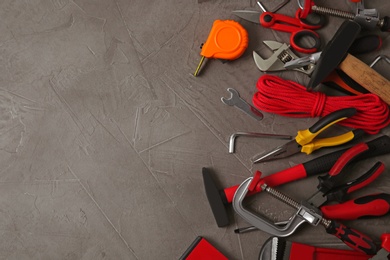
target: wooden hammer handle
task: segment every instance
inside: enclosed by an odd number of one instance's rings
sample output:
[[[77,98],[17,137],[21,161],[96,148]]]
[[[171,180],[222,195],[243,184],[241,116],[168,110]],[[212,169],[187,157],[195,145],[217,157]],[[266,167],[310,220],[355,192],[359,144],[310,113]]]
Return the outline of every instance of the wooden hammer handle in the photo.
[[[389,81],[367,65],[349,53],[346,58],[339,64],[339,68],[363,87],[372,93],[377,95],[384,101],[388,104],[390,104],[390,81]]]

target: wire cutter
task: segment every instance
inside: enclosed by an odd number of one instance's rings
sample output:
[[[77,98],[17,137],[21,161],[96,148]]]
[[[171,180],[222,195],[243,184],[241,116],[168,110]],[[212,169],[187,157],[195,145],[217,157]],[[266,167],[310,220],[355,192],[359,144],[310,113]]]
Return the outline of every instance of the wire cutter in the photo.
[[[377,178],[384,170],[384,165],[380,162],[376,163],[371,169],[353,181],[341,184],[340,177],[346,174],[346,168],[351,162],[355,162],[360,155],[368,151],[369,148],[365,142],[354,146],[341,155],[328,173],[320,178],[319,191],[313,194],[310,198],[299,203],[290,197],[281,193],[268,185],[264,180],[260,178],[260,173],[244,181],[237,190],[233,199],[233,205],[234,209],[238,214],[255,227],[272,235],[283,237],[293,234],[300,225],[304,223],[308,223],[314,226],[323,225],[328,233],[336,236],[346,244],[355,250],[363,252],[367,254],[375,254],[377,250],[374,241],[369,237],[336,221],[338,215],[342,215],[349,211],[354,212],[350,219],[354,219],[362,217],[379,216],[389,213],[390,205],[389,195],[371,200],[363,198],[362,205],[349,201],[345,203],[350,203],[348,208],[341,209],[338,214],[328,215],[324,214],[321,206],[328,201],[339,200],[343,201],[347,195],[369,184]],[[267,192],[278,199],[297,209],[296,213],[288,220],[279,224],[271,222],[263,216],[253,213],[249,210],[244,208],[242,201],[248,191],[251,191],[256,185],[261,185],[262,190]]]
[[[279,31],[288,32],[291,34],[290,39],[290,43],[293,48],[297,51],[304,53],[312,53],[317,52],[321,45],[320,36],[314,30],[321,28],[324,24],[325,20],[323,16],[319,15],[319,19],[315,23],[311,23],[305,19],[301,19],[300,16],[301,9],[298,9],[294,18],[286,15],[272,13],[270,12],[262,12],[246,10],[239,10],[233,11],[233,15],[234,14],[241,18],[254,23],[260,24],[264,27]],[[313,39],[315,43],[311,46],[306,46],[302,43],[302,39],[306,37]]]
[[[309,128],[305,130],[298,131],[297,136],[292,140],[283,145],[276,147],[270,151],[252,158],[252,162],[255,163],[288,157],[289,156],[301,152],[308,154],[310,154],[314,151],[323,147],[335,146],[340,145],[361,137],[365,132],[361,129],[356,129],[343,134],[342,135],[314,140],[318,135],[331,126],[342,120],[346,119],[356,114],[357,110],[354,108],[345,108],[333,112],[322,118]]]
[[[352,220],[365,217],[381,216],[390,213],[390,195],[385,193],[380,193],[366,196],[346,201],[347,196],[351,193],[368,185],[380,176],[383,172],[385,168],[384,164],[380,162],[375,163],[370,169],[354,180],[342,183],[341,179],[350,173],[347,167],[356,161],[355,159],[363,153],[370,150],[366,143],[361,143],[352,147],[342,154],[332,167],[327,174],[318,177],[320,183],[317,187],[318,191],[313,194],[307,201],[310,204],[321,209],[323,216],[329,219],[348,220]],[[340,204],[324,205],[332,201],[343,202]]]

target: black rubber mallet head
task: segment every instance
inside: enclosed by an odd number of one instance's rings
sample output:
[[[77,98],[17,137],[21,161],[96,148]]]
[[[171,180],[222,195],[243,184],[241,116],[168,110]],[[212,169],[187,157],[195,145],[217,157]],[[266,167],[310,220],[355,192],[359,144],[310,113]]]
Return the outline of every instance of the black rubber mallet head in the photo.
[[[225,194],[218,189],[212,177],[208,168],[203,167],[202,170],[203,179],[205,188],[206,194],[207,197],[215,219],[217,223],[218,227],[223,227],[229,225],[229,220],[225,204],[226,204],[226,198],[224,198]]]

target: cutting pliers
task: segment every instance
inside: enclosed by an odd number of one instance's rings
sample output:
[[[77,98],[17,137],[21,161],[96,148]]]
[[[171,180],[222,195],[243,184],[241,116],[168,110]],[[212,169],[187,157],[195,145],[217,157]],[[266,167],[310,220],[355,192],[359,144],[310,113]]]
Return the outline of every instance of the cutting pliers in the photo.
[[[380,162],[377,163],[368,171],[355,180],[340,184],[340,178],[348,172],[346,168],[351,162],[355,162],[360,155],[368,151],[368,144],[361,143],[349,149],[341,155],[328,173],[320,178],[320,183],[318,187],[318,191],[307,199],[299,203],[290,197],[272,188],[259,176],[255,176],[244,181],[237,190],[233,200],[233,206],[236,212],[255,227],[272,235],[284,237],[291,235],[300,225],[306,222],[314,226],[323,225],[328,233],[335,236],[353,249],[369,254],[375,254],[377,251],[377,247],[372,239],[356,230],[350,228],[335,220],[338,219],[349,211],[354,213],[347,219],[353,219],[364,217],[380,216],[389,213],[390,205],[390,200],[389,195],[382,194],[373,200],[364,198],[362,200],[363,205],[359,205],[356,200],[348,201],[348,208],[341,209],[337,214],[329,215],[324,214],[322,206],[329,201],[343,201],[347,195],[369,184],[377,178],[384,170],[384,165]],[[252,188],[260,184],[262,189],[287,204],[297,209],[297,212],[287,221],[282,224],[273,223],[261,216],[254,214],[242,206],[242,199]]]
[[[349,194],[368,185],[383,173],[385,167],[382,162],[377,162],[367,171],[359,177],[351,181],[342,183],[341,179],[350,173],[349,166],[356,161],[356,158],[369,149],[366,143],[361,143],[352,147],[342,154],[327,174],[318,177],[320,183],[317,187],[318,191],[313,194],[307,201],[310,204],[321,209],[323,216],[329,219],[350,220],[367,217],[381,216],[390,213],[390,195],[385,193],[379,193],[345,201]],[[341,204],[325,205],[332,201],[342,202]]]
[[[340,145],[361,137],[364,133],[364,131],[360,129],[355,129],[341,135],[328,138],[325,138],[314,140],[319,134],[333,125],[356,114],[357,110],[354,108],[344,108],[331,113],[317,121],[314,125],[307,129],[298,131],[297,136],[292,140],[283,145],[277,147],[268,152],[262,154],[255,157],[251,160],[255,163],[284,158],[297,153],[302,152],[307,154],[311,154],[314,151],[323,147],[327,147]]]

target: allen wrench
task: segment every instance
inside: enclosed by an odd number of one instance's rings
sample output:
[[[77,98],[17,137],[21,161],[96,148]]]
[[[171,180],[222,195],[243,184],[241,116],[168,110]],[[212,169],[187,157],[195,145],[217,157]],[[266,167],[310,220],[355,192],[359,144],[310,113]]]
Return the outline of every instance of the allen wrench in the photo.
[[[255,137],[266,138],[283,139],[287,140],[291,140],[292,138],[292,136],[288,135],[268,134],[263,133],[245,132],[236,132],[231,135],[229,141],[229,153],[234,153],[235,149],[235,139],[239,136]]]

